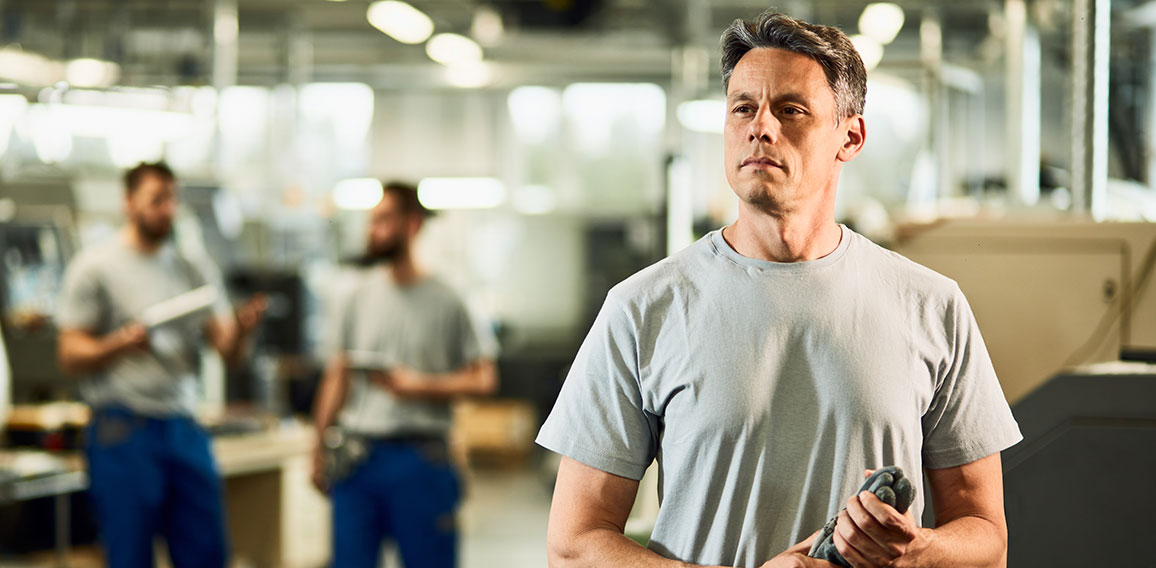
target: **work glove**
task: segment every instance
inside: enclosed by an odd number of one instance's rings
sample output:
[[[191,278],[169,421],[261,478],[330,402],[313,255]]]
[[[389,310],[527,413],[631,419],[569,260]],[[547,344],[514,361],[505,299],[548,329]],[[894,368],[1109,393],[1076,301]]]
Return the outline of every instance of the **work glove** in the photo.
[[[901,514],[905,514],[915,497],[915,487],[904,475],[898,466],[887,466],[876,471],[864,481],[858,492],[869,491],[882,501],[893,507]],[[824,526],[819,536],[815,541],[808,555],[809,557],[821,559],[843,567],[851,567],[837,550],[834,541],[834,532],[838,516],[838,512]]]

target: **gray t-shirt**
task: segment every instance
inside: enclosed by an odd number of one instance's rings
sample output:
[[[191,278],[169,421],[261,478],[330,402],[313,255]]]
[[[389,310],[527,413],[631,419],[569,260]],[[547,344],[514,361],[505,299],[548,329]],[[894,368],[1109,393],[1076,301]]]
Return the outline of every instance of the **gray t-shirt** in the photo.
[[[458,295],[439,279],[427,277],[411,285],[397,285],[384,267],[364,270],[347,299],[339,309],[339,318],[335,323],[335,348],[352,354],[351,359],[377,354],[383,364],[403,366],[420,372],[443,373],[459,370],[476,360],[496,357],[496,344],[491,334],[477,324]],[[354,370],[350,388],[338,420],[341,425],[354,432],[379,436],[403,433],[446,434],[451,426],[451,405],[442,401],[400,400],[384,389],[369,383],[364,373]]]
[[[742,257],[715,231],[684,250],[636,274],[611,290],[576,358],[556,404],[536,440],[542,446],[608,473],[638,480],[652,460],[658,459],[661,507],[649,547],[663,556],[701,564],[756,567],[819,529],[861,485],[864,469],[894,464],[908,471],[923,496],[921,470],[965,464],[1005,449],[1021,439],[967,302],[954,282],[881,247],[844,227],[840,245],[828,256],[809,262],[777,263]],[[917,520],[923,507],[921,498],[914,507]]]
[[[104,335],[140,318],[145,309],[210,282],[217,287],[219,299],[214,311],[223,316],[229,309],[217,270],[207,262],[195,263],[185,257],[170,242],[152,254],[142,253],[117,237],[103,244],[85,249],[70,264],[65,275],[57,316],[57,326],[62,329],[79,329],[98,335]],[[204,312],[150,329],[150,351],[124,356],[116,360],[103,372],[90,377],[81,384],[82,395],[92,406],[121,406],[148,416],[192,415],[197,401],[196,374],[199,368],[200,348],[204,343],[204,329],[210,315]]]

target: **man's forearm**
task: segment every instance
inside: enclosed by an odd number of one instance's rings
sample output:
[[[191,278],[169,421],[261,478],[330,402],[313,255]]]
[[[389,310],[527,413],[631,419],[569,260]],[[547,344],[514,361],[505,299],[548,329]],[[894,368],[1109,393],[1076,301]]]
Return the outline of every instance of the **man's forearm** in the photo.
[[[913,544],[913,548],[897,566],[904,567],[936,568],[941,567],[964,568],[972,567],[981,568],[1002,568],[1006,566],[1006,552],[1007,540],[1006,533],[995,523],[984,518],[972,517],[962,517],[933,529],[923,529]]]
[[[327,428],[333,424],[337,413],[344,403],[348,388],[348,379],[346,373],[344,361],[338,358],[329,363],[326,367],[318,393],[314,409],[314,424],[319,435]]]
[[[610,528],[592,530],[570,539],[564,544],[549,543],[548,549],[549,567],[554,568],[600,568],[608,566],[628,566],[638,568],[682,568],[700,566],[665,558],[639,544],[622,533]]]
[[[68,374],[81,374],[99,372],[109,366],[125,349],[125,345],[119,338],[116,332],[99,337],[77,332],[67,332],[61,334],[58,340],[58,364],[62,371]]]
[[[460,370],[439,375],[417,373],[417,379],[395,380],[393,389],[400,394],[408,397],[441,400],[455,398],[461,396],[486,396],[494,393],[497,388],[497,375],[493,363],[488,361],[478,361]]]

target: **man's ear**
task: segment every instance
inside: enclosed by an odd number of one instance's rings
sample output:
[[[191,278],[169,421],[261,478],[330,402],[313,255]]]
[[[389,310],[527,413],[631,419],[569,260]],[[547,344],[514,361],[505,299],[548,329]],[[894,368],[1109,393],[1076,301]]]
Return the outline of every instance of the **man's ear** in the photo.
[[[862,115],[857,114],[843,120],[840,127],[844,132],[845,136],[842,144],[836,157],[840,162],[847,162],[857,156],[864,146],[866,137],[865,122]]]

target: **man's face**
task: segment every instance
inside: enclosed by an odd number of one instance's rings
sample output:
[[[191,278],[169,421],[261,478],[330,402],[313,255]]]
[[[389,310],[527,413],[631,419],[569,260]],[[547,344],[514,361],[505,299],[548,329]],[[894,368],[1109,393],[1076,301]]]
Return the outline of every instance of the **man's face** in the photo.
[[[368,230],[367,255],[371,260],[391,260],[397,257],[404,248],[408,246],[412,235],[410,229],[411,221],[410,216],[404,212],[397,196],[387,191],[381,200],[371,211]]]
[[[177,185],[175,181],[155,175],[144,175],[136,190],[126,197],[126,212],[129,222],[133,224],[141,237],[150,242],[159,242],[169,237],[172,231],[174,217],[177,205]]]
[[[727,114],[724,133],[726,174],[729,183],[740,199],[766,212],[785,213],[819,205],[827,191],[834,192],[840,162],[850,158],[840,152],[847,140],[849,120],[859,124],[858,117],[837,121],[834,96],[820,64],[803,55],[775,48],[756,48],[744,55],[735,68],[729,82],[727,94]]]

